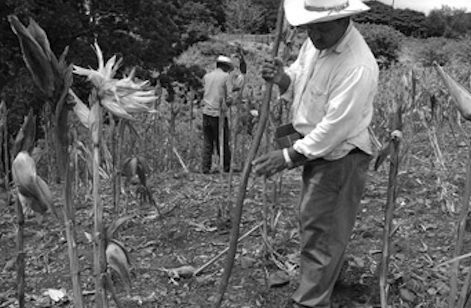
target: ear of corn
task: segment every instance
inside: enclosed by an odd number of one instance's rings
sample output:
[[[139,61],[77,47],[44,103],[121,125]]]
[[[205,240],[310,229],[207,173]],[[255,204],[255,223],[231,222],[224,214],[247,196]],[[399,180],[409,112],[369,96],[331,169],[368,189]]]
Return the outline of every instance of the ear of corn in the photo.
[[[434,63],[436,69],[442,79],[447,87],[450,94],[453,98],[460,113],[466,120],[471,120],[471,93],[459,83],[453,79],[450,75],[445,72],[441,66],[436,63]]]
[[[29,19],[29,23],[27,29],[33,38],[41,47],[48,60],[51,60],[51,54],[52,54],[49,42],[46,34],[44,30],[39,26],[34,19],[30,18]]]
[[[124,285],[130,290],[131,285],[130,266],[131,266],[128,255],[126,251],[121,243],[115,240],[112,240],[108,242],[106,249],[106,258],[108,266],[117,273]]]
[[[111,57],[105,65],[102,51],[96,42],[94,48],[98,61],[98,66],[97,70],[73,66],[73,72],[78,75],[86,76],[88,80],[92,83],[97,91],[96,98],[105,109],[114,115],[129,120],[134,120],[133,113],[150,112],[156,112],[151,106],[157,98],[153,90],[148,88],[149,84],[147,81],[143,82],[136,82],[133,80],[134,76],[134,69],[128,77],[120,79],[114,78],[122,59],[116,60],[116,56]]]
[[[12,171],[13,179],[18,189],[20,201],[23,206],[30,206],[35,211],[42,214],[46,212],[48,208],[56,215],[53,206],[52,194],[48,186],[44,180],[37,175],[35,162],[27,152],[21,151],[16,157],[12,165]]]

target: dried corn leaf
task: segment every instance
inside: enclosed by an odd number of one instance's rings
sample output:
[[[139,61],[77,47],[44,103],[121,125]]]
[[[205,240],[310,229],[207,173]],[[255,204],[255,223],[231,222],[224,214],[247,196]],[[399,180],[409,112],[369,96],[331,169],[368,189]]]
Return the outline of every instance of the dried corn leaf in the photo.
[[[113,97],[105,97],[105,98],[101,100],[101,102],[102,106],[115,116],[129,120],[135,120],[126,110],[119,102],[119,100]]]
[[[193,276],[197,269],[194,267],[190,265],[186,265],[175,268],[167,269],[165,269],[165,270],[169,276],[169,277],[174,279],[183,278],[189,278]]]
[[[379,167],[380,167],[390,154],[392,148],[391,146],[391,142],[388,141],[388,142],[384,144],[381,150],[379,152],[376,161],[375,160],[374,170],[377,171]]]
[[[117,229],[124,223],[133,217],[133,215],[128,215],[123,217],[122,217],[112,222],[106,229],[106,237],[108,240],[112,240]]]
[[[141,185],[145,186],[146,188],[146,171],[145,162],[142,158],[134,156],[126,159],[123,164],[122,171],[122,175],[128,178],[131,178],[137,175],[139,179]]]

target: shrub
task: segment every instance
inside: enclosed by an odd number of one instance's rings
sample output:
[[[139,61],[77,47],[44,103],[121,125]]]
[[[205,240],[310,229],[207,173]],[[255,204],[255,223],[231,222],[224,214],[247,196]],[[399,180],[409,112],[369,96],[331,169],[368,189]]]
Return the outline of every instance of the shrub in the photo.
[[[449,63],[450,59],[451,52],[450,54],[450,40],[442,37],[436,37],[434,38],[430,38],[423,40],[417,48],[416,53],[416,62],[417,62],[424,66],[432,66],[434,61],[443,66]]]
[[[404,35],[391,27],[385,25],[381,25],[365,23],[366,24],[357,24],[357,27],[362,34],[376,58],[381,67],[389,67],[392,63],[397,62],[401,45]]]

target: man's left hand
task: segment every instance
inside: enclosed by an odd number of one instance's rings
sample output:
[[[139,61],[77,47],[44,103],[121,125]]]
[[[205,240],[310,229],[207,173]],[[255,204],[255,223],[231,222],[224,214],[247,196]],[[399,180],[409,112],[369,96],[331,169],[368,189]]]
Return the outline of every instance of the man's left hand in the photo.
[[[276,150],[268,153],[259,157],[252,162],[253,167],[254,171],[257,175],[263,175],[269,177],[281,171],[287,167],[284,157],[281,150]]]

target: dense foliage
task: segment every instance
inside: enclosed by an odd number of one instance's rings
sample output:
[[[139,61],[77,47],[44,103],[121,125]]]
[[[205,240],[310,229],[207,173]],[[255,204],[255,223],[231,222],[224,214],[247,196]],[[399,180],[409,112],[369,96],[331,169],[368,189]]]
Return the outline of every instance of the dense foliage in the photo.
[[[35,91],[20,55],[19,45],[7,21],[7,15],[16,14],[26,25],[30,17],[35,19],[47,32],[54,54],[59,55],[66,46],[70,47],[68,62],[83,66],[95,66],[95,60],[91,46],[96,39],[103,50],[106,59],[115,54],[124,59],[122,72],[129,72],[130,67],[137,66],[137,77],[153,80],[155,76],[166,76],[176,68],[173,61],[197,42],[207,42],[207,49],[202,45],[201,54],[215,56],[221,53],[233,53],[221,44],[210,43],[211,36],[222,32],[246,34],[269,34],[275,27],[277,10],[281,1],[265,0],[223,1],[215,0],[143,0],[137,1],[115,0],[0,0],[0,100],[5,100],[11,112],[11,126],[14,133],[29,106],[37,106],[42,97]],[[370,11],[355,17],[356,21],[367,25],[359,27],[381,63],[387,65],[398,60],[401,36],[399,32],[407,36],[422,37],[438,36],[456,38],[471,32],[471,14],[445,6],[432,12],[427,16],[422,13],[410,10],[395,9],[378,1],[369,1]],[[437,59],[439,63],[446,63],[452,58],[448,44],[440,44],[438,39],[431,39],[421,48],[416,48],[420,63],[426,64]],[[462,43],[458,48],[462,52],[454,53],[452,57],[469,58],[469,51]],[[79,79],[74,84],[79,95],[87,92],[87,86]],[[188,75],[174,76],[170,80],[180,80]]]
[[[467,33],[471,33],[471,13],[465,13],[462,9],[452,8],[448,6],[444,6],[440,9],[432,10],[427,16],[423,13],[408,9],[400,9],[394,8],[379,1],[368,1],[367,4],[371,9],[366,13],[356,16],[355,20],[360,23],[370,23],[388,25],[408,36],[421,37],[443,36],[448,37],[455,37],[463,35]]]
[[[404,37],[400,32],[386,25],[368,24],[357,24],[357,26],[367,42],[380,65],[381,66],[386,67],[398,60],[401,43]]]

